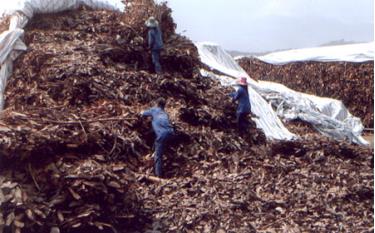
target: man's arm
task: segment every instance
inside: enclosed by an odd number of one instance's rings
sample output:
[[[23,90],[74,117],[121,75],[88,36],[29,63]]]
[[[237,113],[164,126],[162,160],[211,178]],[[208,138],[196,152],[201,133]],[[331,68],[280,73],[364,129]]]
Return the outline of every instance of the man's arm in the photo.
[[[142,117],[153,116],[153,110],[155,109],[152,108],[141,112]]]

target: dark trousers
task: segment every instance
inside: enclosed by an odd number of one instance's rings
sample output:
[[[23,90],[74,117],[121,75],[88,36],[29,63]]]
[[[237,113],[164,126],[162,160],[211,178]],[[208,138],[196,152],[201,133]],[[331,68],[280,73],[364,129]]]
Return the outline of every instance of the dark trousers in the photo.
[[[249,123],[248,119],[249,113],[245,112],[237,112],[237,119],[236,119],[238,131],[241,133],[246,133],[248,129]]]
[[[169,142],[173,139],[174,133],[169,131],[165,131],[167,132],[164,132],[156,138],[155,143],[155,154],[154,158],[155,174],[156,176],[160,177],[162,176],[163,164],[163,153],[165,149]]]
[[[151,51],[152,55],[152,61],[154,65],[155,71],[155,72],[159,74],[160,72],[161,74],[162,70],[160,63],[160,52],[161,50],[159,49],[157,50],[153,50]]]

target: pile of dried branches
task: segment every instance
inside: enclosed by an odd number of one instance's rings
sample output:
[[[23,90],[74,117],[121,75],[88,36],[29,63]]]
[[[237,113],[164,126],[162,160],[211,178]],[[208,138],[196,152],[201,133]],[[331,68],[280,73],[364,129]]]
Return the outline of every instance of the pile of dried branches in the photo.
[[[162,61],[166,74],[160,77],[149,73],[150,56],[143,38],[145,33],[144,21],[149,15],[127,25],[123,14],[106,11],[95,11],[83,8],[79,10],[57,14],[36,16],[26,28],[25,40],[30,50],[18,59],[6,92],[7,107],[1,116],[1,155],[4,162],[4,175],[12,185],[11,194],[2,204],[4,224],[18,230],[22,228],[37,232],[55,226],[65,231],[76,228],[85,229],[92,226],[99,228],[126,225],[128,229],[142,219],[142,202],[136,192],[138,169],[147,167],[151,169],[149,160],[145,162],[141,159],[151,151],[153,135],[148,122],[139,118],[139,111],[151,106],[153,100],[162,95],[169,99],[171,117],[179,131],[176,143],[181,142],[171,153],[175,153],[174,164],[180,164],[189,158],[205,156],[210,146],[219,151],[232,151],[252,144],[266,142],[263,133],[253,127],[245,142],[236,143],[241,140],[234,132],[234,107],[228,100],[222,100],[222,92],[216,83],[198,76],[199,61],[196,49],[188,39],[174,34],[174,23],[170,16],[170,9],[163,4],[150,6],[161,12],[166,25],[166,46]],[[228,132],[232,137],[223,134],[212,141],[213,130]],[[178,176],[179,170],[173,167],[166,176]],[[18,174],[6,173],[7,169],[18,170]],[[29,197],[21,200],[16,199],[19,195]],[[7,205],[16,201],[14,206]]]
[[[0,171],[0,233],[11,229],[15,232],[48,232],[52,228],[65,232],[126,232],[268,232],[339,231],[364,232],[372,229],[373,209],[372,195],[373,191],[372,151],[352,145],[331,142],[324,138],[287,143],[279,142],[267,145],[264,134],[252,122],[248,134],[240,138],[235,129],[235,107],[227,96],[229,90],[221,87],[218,83],[200,76],[198,55],[195,47],[189,40],[174,33],[175,26],[166,5],[157,5],[152,1],[132,1],[134,5],[140,2],[144,4],[129,10],[129,15],[107,11],[84,9],[52,15],[37,16],[27,27],[25,37],[29,50],[16,61],[15,70],[6,90],[6,110],[0,114],[0,155],[2,167]],[[153,162],[150,158],[154,136],[149,121],[139,118],[139,112],[152,105],[152,101],[161,96],[168,98],[167,110],[178,134],[171,148],[166,151],[165,180],[152,177]],[[162,62],[166,72],[162,75],[150,74],[150,55],[146,48],[144,19],[158,11],[167,38]]]
[[[251,77],[257,80],[263,80],[281,83],[294,90],[320,96],[333,98],[341,100],[346,105],[353,115],[361,118],[365,126],[372,128],[374,119],[374,111],[373,107],[374,103],[373,91],[374,87],[374,62],[355,63],[347,62],[298,62],[282,65],[274,65],[266,63],[254,58],[241,58],[239,63]]]
[[[159,200],[158,210],[151,208],[150,212],[155,216],[160,227],[155,229],[164,232],[318,232],[353,231],[364,232],[372,230],[372,221],[373,201],[373,173],[371,167],[371,161],[366,150],[358,151],[350,146],[317,140],[316,143],[297,142],[291,143],[280,142],[270,147],[254,147],[242,153],[233,153],[229,156],[215,154],[197,164],[192,175],[167,181],[162,186],[156,185],[157,193],[145,191],[146,198],[145,203],[151,203],[155,198]],[[341,150],[336,152],[326,149],[334,145]],[[279,146],[290,146],[290,150],[284,150]],[[182,190],[177,193],[173,190]],[[297,150],[302,147],[302,151]]]

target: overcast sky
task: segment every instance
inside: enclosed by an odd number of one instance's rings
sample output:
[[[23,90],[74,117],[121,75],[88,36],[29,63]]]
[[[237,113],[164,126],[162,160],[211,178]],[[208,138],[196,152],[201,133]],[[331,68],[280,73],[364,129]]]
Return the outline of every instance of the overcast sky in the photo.
[[[343,39],[347,41],[374,41],[374,0],[169,0],[169,5],[173,10],[173,16],[178,26],[178,30],[195,41],[211,41],[219,43],[225,48],[231,50],[238,50],[248,52],[261,52],[282,49],[312,47],[332,41]]]
[[[245,52],[261,52],[293,48],[313,47],[333,41],[339,40],[365,42],[374,41],[374,0],[168,0],[169,4],[173,11],[173,16],[178,26],[177,30],[195,41],[210,41],[218,43],[228,50],[237,50]],[[0,0],[0,10],[15,5],[16,0]],[[116,2],[121,0],[106,0]]]

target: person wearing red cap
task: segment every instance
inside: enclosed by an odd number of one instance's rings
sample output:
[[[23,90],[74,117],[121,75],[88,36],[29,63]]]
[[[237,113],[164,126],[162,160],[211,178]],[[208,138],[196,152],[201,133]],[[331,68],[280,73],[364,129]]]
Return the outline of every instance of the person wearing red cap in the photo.
[[[251,112],[251,107],[249,97],[247,80],[244,76],[237,81],[237,83],[239,86],[237,91],[230,94],[228,96],[232,97],[233,101],[238,101],[238,105],[236,115],[236,120],[238,129],[241,134],[246,132],[247,131],[248,123],[248,117]]]

